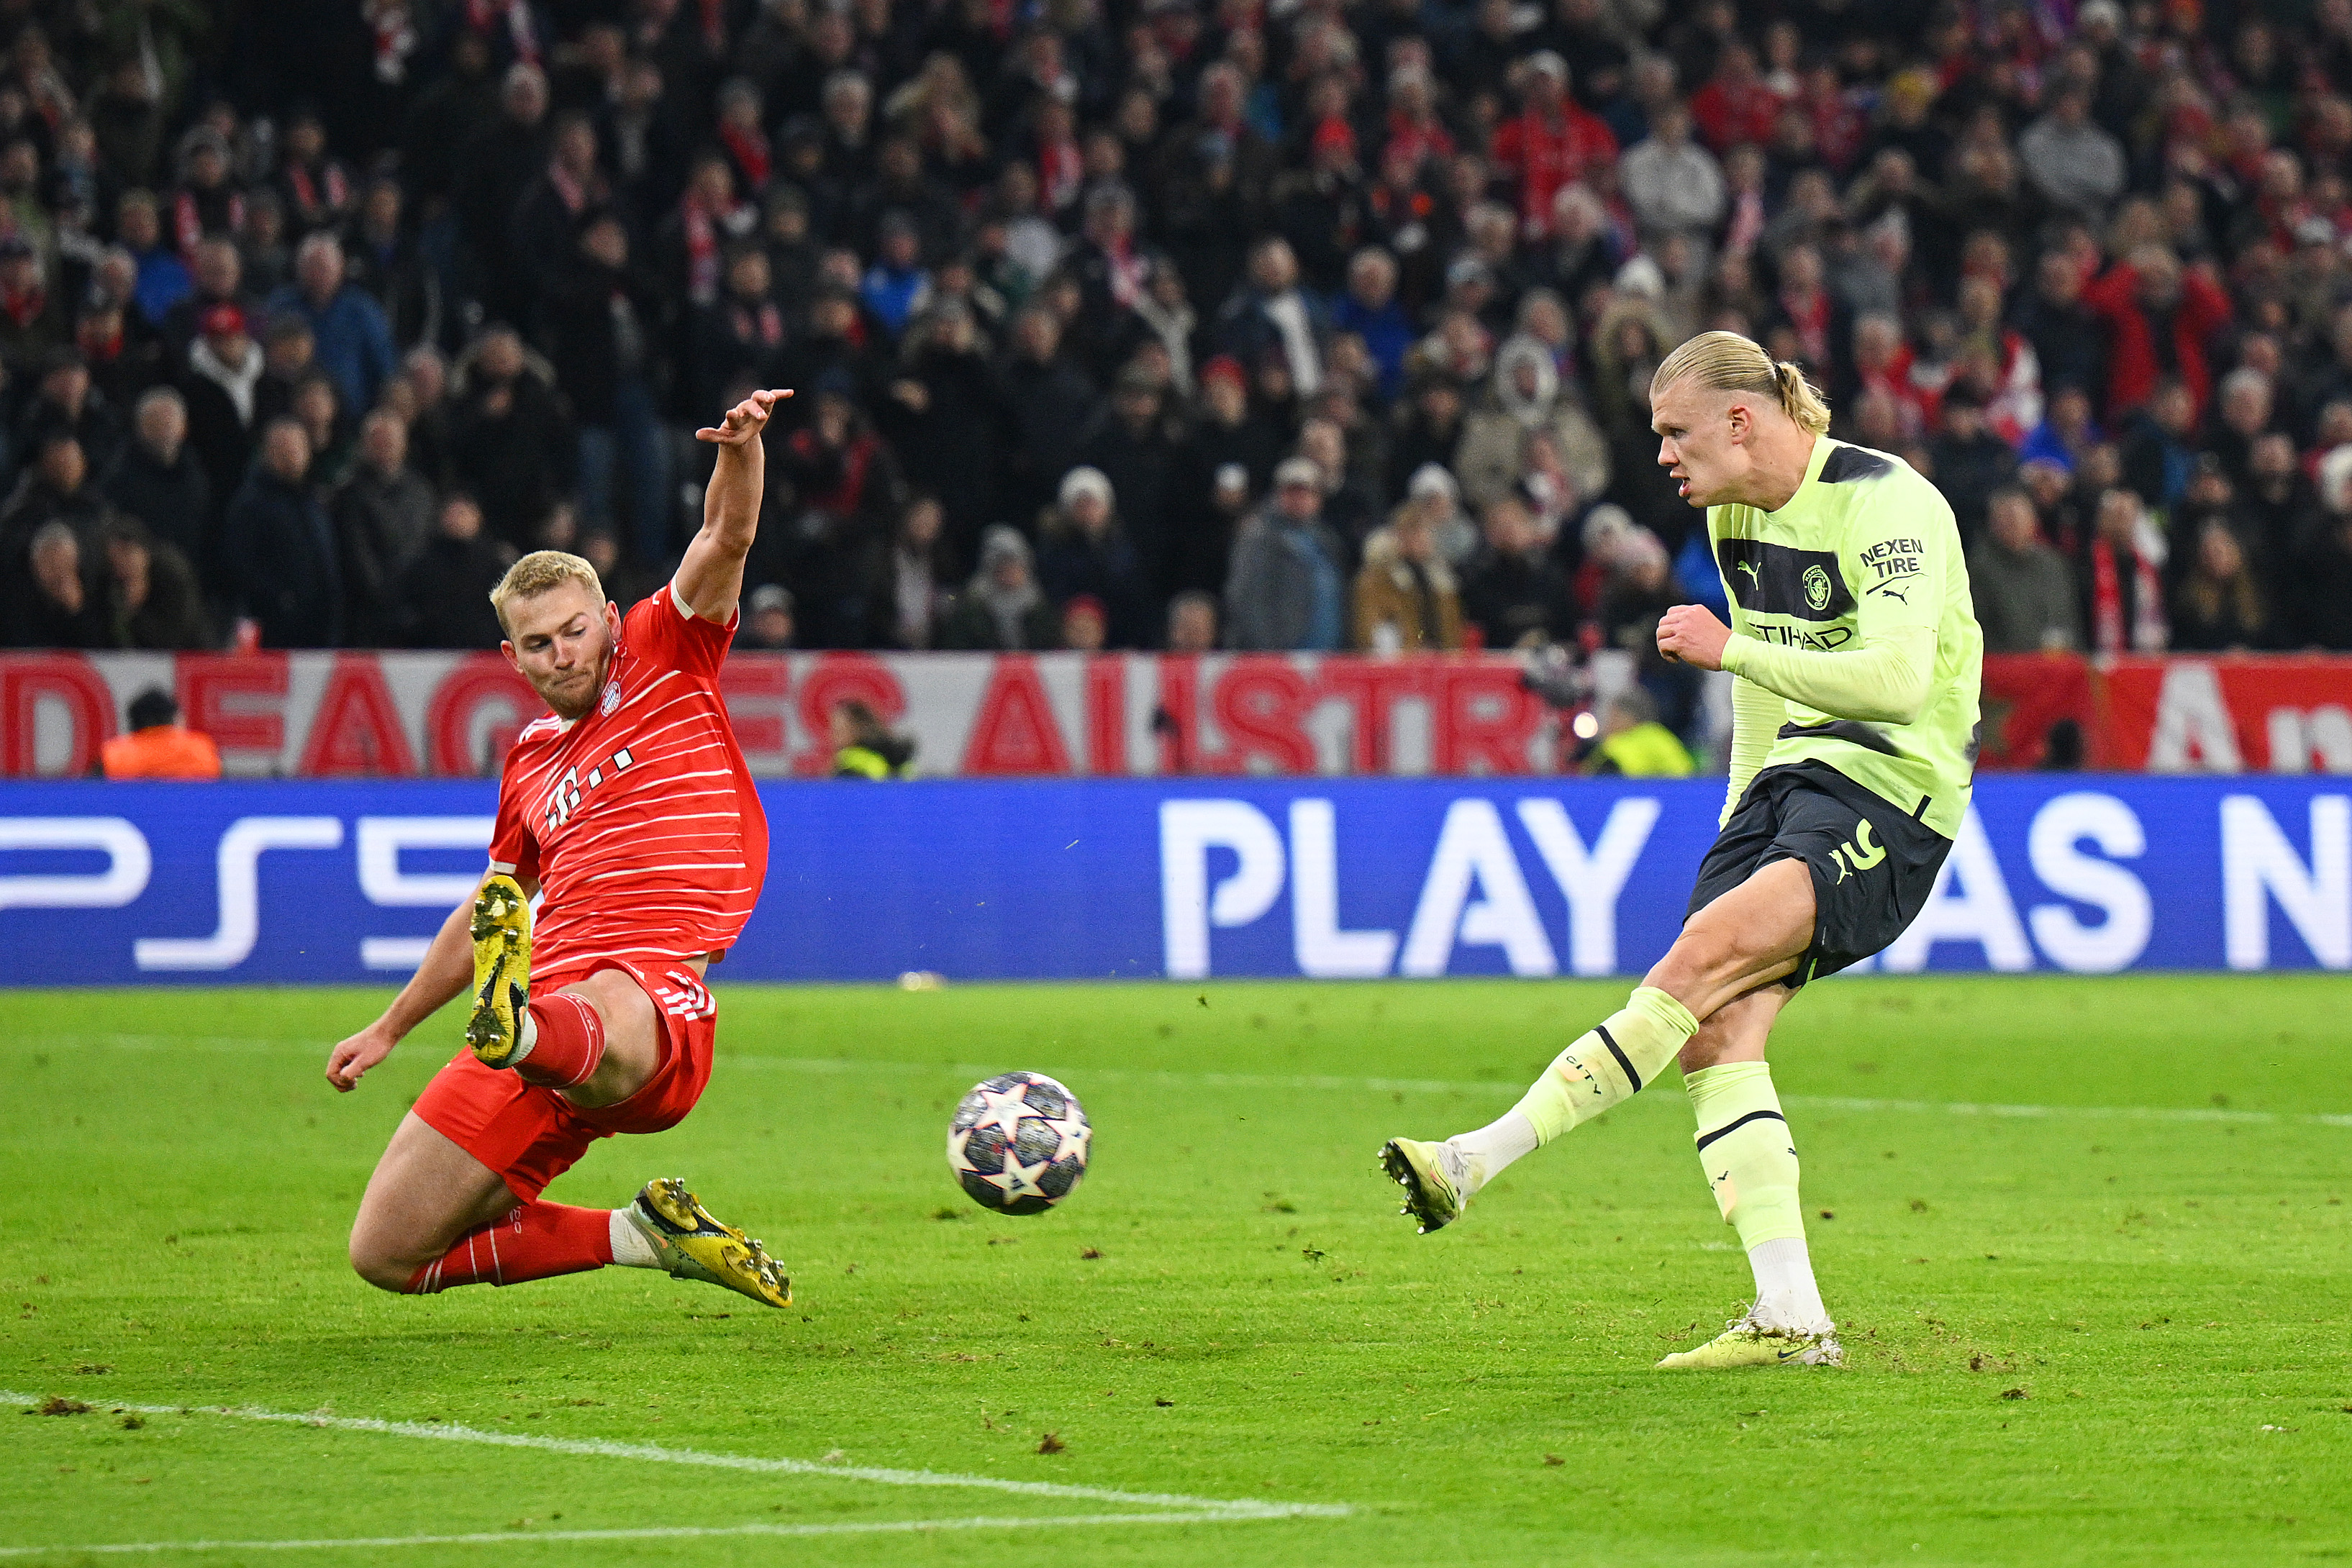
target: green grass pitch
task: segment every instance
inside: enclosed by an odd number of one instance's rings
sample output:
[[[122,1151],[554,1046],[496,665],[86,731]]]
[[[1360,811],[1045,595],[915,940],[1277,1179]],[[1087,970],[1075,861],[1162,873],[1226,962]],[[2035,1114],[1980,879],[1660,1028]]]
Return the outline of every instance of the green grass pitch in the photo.
[[[1046,1552],[1093,1563],[2294,1564],[2352,1556],[2352,1101],[2344,1087],[2347,981],[2328,977],[1832,980],[1785,1015],[1775,1071],[1803,1157],[1813,1254],[1852,1360],[1846,1371],[1659,1375],[1652,1361],[1712,1332],[1744,1302],[1746,1265],[1693,1160],[1687,1101],[1668,1082],[1515,1168],[1447,1233],[1417,1239],[1372,1160],[1385,1135],[1440,1136],[1496,1115],[1570,1033],[1618,1005],[1622,982],[793,989],[725,986],[718,1071],[701,1107],[669,1134],[602,1143],[550,1196],[609,1207],[653,1175],[680,1174],[789,1261],[800,1302],[786,1313],[636,1270],[405,1300],[364,1288],[342,1260],[347,1221],[383,1141],[457,1035],[446,1013],[347,1098],[320,1081],[327,1045],[373,1014],[381,992],[0,993],[0,1387],[25,1397],[0,1409],[0,1553],[37,1563],[121,1561],[86,1549],[129,1542],[312,1542],[141,1553],[162,1563],[931,1563]],[[944,1170],[948,1111],[977,1077],[1016,1067],[1055,1073],[1082,1095],[1099,1135],[1090,1178],[1060,1213],[1008,1220],[971,1207]],[[896,1484],[878,1469],[1048,1485],[1032,1491]],[[346,1424],[255,1421],[205,1406],[317,1414]],[[751,1527],[776,1532],[710,1539],[620,1532]]]

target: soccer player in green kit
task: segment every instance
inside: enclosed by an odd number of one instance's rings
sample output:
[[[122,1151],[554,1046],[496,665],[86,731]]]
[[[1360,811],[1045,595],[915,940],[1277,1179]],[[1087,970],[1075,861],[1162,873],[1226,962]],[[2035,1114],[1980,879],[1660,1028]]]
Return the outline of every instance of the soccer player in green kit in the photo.
[[[1570,1044],[1513,1110],[1488,1126],[1434,1144],[1396,1138],[1381,1154],[1423,1232],[1443,1228],[1506,1166],[1635,1093],[1678,1058],[1696,1118],[1698,1155],[1726,1220],[1736,1228],[1755,1274],[1755,1304],[1715,1340],[1659,1362],[1666,1369],[1838,1364],[1843,1357],[1806,1253],[1794,1144],[1770,1081],[1766,1041],[1781,1009],[1802,985],[1881,951],[1922,908],[1967,810],[1978,729],[1981,643],[1952,511],[1933,485],[1896,456],[1829,439],[1829,409],[1799,370],[1736,333],[1711,331],[1686,341],[1659,365],[1650,392],[1660,455],[1691,506],[1706,508],[1708,534],[1734,609],[1729,628],[1701,606],[1675,607],[1658,623],[1657,643],[1666,657],[1735,675],[1729,787],[1718,839],[1703,862],[1682,933],[1622,1009]]]

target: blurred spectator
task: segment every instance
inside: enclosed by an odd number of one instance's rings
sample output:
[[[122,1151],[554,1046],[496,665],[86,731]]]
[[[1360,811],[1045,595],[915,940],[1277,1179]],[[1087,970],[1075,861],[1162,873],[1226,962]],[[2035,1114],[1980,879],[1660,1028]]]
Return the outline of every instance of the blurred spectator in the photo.
[[[2127,171],[2123,149],[2108,132],[2090,119],[2091,93],[2080,84],[2063,83],[2052,97],[2048,112],[2027,128],[2020,138],[2019,151],[2029,178],[2052,206],[2072,215],[2098,218],[2123,188]]]
[[[2292,634],[2297,646],[2352,653],[2352,515],[2331,512],[2315,520],[2313,530],[2293,563],[2294,599],[2298,612]]]
[[[257,424],[257,394],[267,359],[260,345],[248,335],[247,315],[237,304],[216,304],[206,308],[186,352],[185,371],[178,382],[188,409],[189,439],[215,501],[223,504],[241,485],[250,463]]]
[[[911,777],[915,745],[910,739],[892,732],[867,704],[853,697],[835,704],[829,714],[829,737],[835,748],[833,778],[857,779],[877,781]]]
[[[49,520],[34,528],[19,554],[10,549],[5,581],[6,612],[0,622],[8,646],[90,649],[112,645],[105,608],[88,581],[80,535],[65,520]]]
[[[1061,647],[1067,651],[1090,654],[1102,653],[1108,645],[1108,614],[1102,602],[1093,595],[1082,593],[1070,598],[1062,605],[1059,635]]]
[[[1566,580],[1537,530],[1523,501],[1507,496],[1490,504],[1484,511],[1484,544],[1465,570],[1461,595],[1465,619],[1478,629],[1486,647],[1496,650],[1536,646],[1568,638],[1576,620]]]
[[[1595,166],[1613,162],[1618,155],[1617,139],[1605,123],[1575,102],[1570,95],[1568,65],[1558,53],[1545,48],[1527,57],[1524,64],[1522,109],[1496,128],[1489,150],[1497,174],[1517,188],[1518,213],[1528,235],[1548,233],[1556,193],[1563,186],[1582,181]]]
[[[1685,664],[1666,662],[1656,649],[1655,627],[1664,611],[1688,599],[1674,577],[1664,546],[1649,530],[1633,527],[1608,553],[1609,565],[1597,615],[1603,644],[1633,654],[1641,685],[1654,700],[1660,720],[1677,735],[1690,732],[1696,716],[1700,686],[1699,673]]]
[[[879,624],[872,640],[878,645],[913,651],[935,647],[950,606],[952,556],[945,541],[945,510],[937,497],[919,492],[908,499],[883,566],[884,580],[868,593],[869,602],[877,608]]]
[[[217,747],[210,736],[181,726],[179,706],[163,687],[149,687],[133,698],[127,708],[125,733],[108,739],[100,747],[100,770],[108,779],[216,779],[223,769]]]
[[[981,539],[979,566],[948,617],[940,645],[950,649],[1016,652],[1049,649],[1057,644],[1059,619],[1034,580],[1029,546],[1017,531],[999,524],[987,529]]]
[[[189,419],[186,400],[173,387],[158,386],[144,392],[134,406],[132,436],[100,483],[100,492],[115,508],[143,524],[156,538],[170,544],[194,564],[205,562],[212,536],[212,495],[208,478],[188,440]]]
[[[52,522],[67,523],[83,546],[82,565],[86,571],[96,572],[95,547],[100,528],[112,517],[111,508],[89,478],[89,465],[79,442],[69,429],[55,428],[45,433],[33,460],[0,512],[0,555],[23,545],[32,535]]]
[[[257,622],[262,645],[272,648],[331,647],[342,644],[344,600],[340,559],[332,524],[308,482],[311,454],[310,438],[299,420],[284,414],[266,425],[255,465],[229,506],[223,523],[222,568],[225,587],[240,613]]]
[[[485,331],[461,363],[452,419],[450,462],[453,480],[477,497],[488,533],[520,550],[534,547],[540,524],[573,478],[572,438],[545,361],[530,355],[513,329],[497,324]]]
[[[1409,503],[1399,508],[1390,524],[1366,538],[1362,564],[1354,583],[1352,646],[1360,651],[1388,653],[1459,650],[1463,644],[1463,614],[1457,582],[1437,547],[1435,523],[1427,510]]]
[[[1619,162],[1618,182],[1644,235],[1654,239],[1671,233],[1699,240],[1711,236],[1723,214],[1726,197],[1723,173],[1712,154],[1693,141],[1690,114],[1678,104],[1672,104],[1652,122],[1650,137],[1630,149]]]
[[[1658,708],[1648,692],[1637,685],[1615,693],[1598,705],[1599,736],[1580,770],[1586,774],[1635,778],[1685,778],[1698,771],[1696,763],[1681,740],[1658,719]]]
[[[2119,454],[2124,481],[2150,507],[2167,511],[2181,500],[2195,467],[2196,406],[2193,394],[2184,382],[2174,380],[2160,384],[2145,408],[2134,412],[2126,421]]]
[[[489,649],[499,645],[504,633],[488,597],[515,557],[486,537],[483,510],[470,495],[457,490],[440,499],[433,535],[408,561],[393,582],[391,595],[404,642],[414,647]],[[606,583],[608,594],[626,610],[626,584]]]
[[[1230,644],[1239,651],[1337,651],[1346,643],[1347,589],[1341,571],[1343,546],[1321,517],[1323,471],[1310,459],[1293,456],[1276,466],[1272,498],[1244,524],[1236,538],[1226,594]]]
[[[1077,462],[1101,474],[1117,496],[1120,522],[1149,582],[1167,580],[1173,550],[1176,489],[1184,468],[1183,455],[1174,436],[1162,387],[1139,364],[1119,372],[1107,410],[1077,448]],[[1148,633],[1149,619],[1136,620],[1134,610],[1107,593],[1101,595],[1110,612],[1114,640],[1123,646],[1138,646]],[[1060,497],[1066,506],[1066,478]]]
[[[1247,365],[1273,356],[1286,368],[1291,386],[1299,396],[1311,395],[1322,384],[1324,358],[1330,330],[1328,314],[1318,301],[1299,287],[1297,259],[1287,241],[1277,237],[1262,239],[1251,248],[1245,279],[1220,310],[1214,331],[1217,347]]]
[[[605,209],[591,215],[580,227],[575,254],[545,285],[546,312],[559,384],[569,397],[578,426],[578,483],[583,525],[592,530],[613,528],[618,482],[626,479],[631,533],[641,560],[664,561],[674,552],[668,439],[659,416],[660,369],[655,333],[662,313],[652,275],[633,262],[626,228],[616,213]]]
[[[1360,338],[1380,371],[1380,392],[1382,398],[1392,397],[1402,383],[1404,358],[1413,338],[1412,326],[1396,298],[1400,274],[1396,260],[1388,251],[1375,246],[1359,250],[1349,263],[1346,288],[1332,306],[1332,325],[1336,331],[1352,333]]]
[[[2107,327],[2107,415],[2115,421],[2146,404],[2167,379],[2176,377],[2189,393],[2190,423],[2200,417],[2211,384],[2208,346],[2214,333],[2231,319],[2230,302],[2219,286],[2200,269],[2185,269],[2171,251],[2151,242],[2136,248],[2084,291],[2084,301]]]
[[[303,239],[295,255],[293,283],[271,296],[268,306],[272,314],[292,313],[310,327],[314,362],[331,379],[344,406],[363,408],[371,406],[381,385],[395,370],[395,352],[383,306],[364,289],[347,281],[343,247],[334,235],[320,232]]]
[[[2056,387],[2049,400],[2044,420],[2026,438],[2019,451],[2021,462],[2046,461],[2069,473],[2084,451],[2104,438],[2093,420],[2090,395],[2082,386],[2069,384]]]
[[[1570,511],[1607,490],[1611,460],[1600,433],[1582,411],[1560,396],[1559,379],[1550,354],[1537,339],[1515,336],[1496,356],[1493,380],[1477,410],[1466,420],[1453,465],[1468,504],[1480,508],[1513,490],[1528,469],[1527,446],[1528,436],[1540,430],[1552,435],[1574,494],[1550,497],[1557,512]]]
[[[1017,454],[1003,509],[1013,516],[1031,516],[1050,500],[1062,475],[1076,464],[1076,450],[1093,418],[1098,396],[1080,370],[1060,356],[1061,327],[1052,312],[1039,305],[1020,311],[1012,325],[1013,353],[1003,373],[1004,392],[1017,427]]]
[[[1990,497],[2014,476],[2019,462],[2015,449],[1989,429],[1983,393],[1967,382],[1951,385],[1939,402],[1943,428],[1928,446],[1933,478],[1952,508],[1964,547],[1971,547],[1982,533]]]
[[[1156,604],[1144,561],[1125,529],[1113,483],[1098,468],[1080,466],[1063,478],[1057,503],[1041,521],[1037,576],[1045,593],[1059,605],[1083,596],[1090,600],[1101,622],[1102,645],[1125,649],[1146,647]]]
[[[2076,582],[2084,598],[2088,651],[2103,653],[2165,652],[2169,637],[2164,609],[2161,573],[2167,557],[2166,541],[2140,497],[2129,489],[2107,488],[2097,498],[2093,530],[2084,543],[2084,560]]]
[[[1178,594],[1169,604],[1167,618],[1166,653],[1180,655],[1198,655],[1212,652],[1218,646],[1218,607],[1216,599],[1207,592],[1193,591]]]
[[[61,432],[74,435],[93,468],[105,469],[118,453],[123,434],[120,413],[93,388],[87,362],[76,348],[63,347],[50,351],[39,368],[39,382],[17,418],[16,450],[37,451],[51,433]]]
[[[2248,567],[2245,553],[2236,535],[2224,521],[2206,521],[2195,537],[2193,559],[2173,597],[2170,646],[2174,650],[2208,652],[2257,650],[2272,644],[2273,626],[2270,610]]]
[[[794,633],[793,600],[789,590],[779,584],[768,583],[754,589],[747,599],[740,646],[763,653],[791,649]]]
[[[106,524],[101,541],[107,568],[107,601],[112,646],[146,650],[198,651],[213,647],[213,636],[194,568],[176,547],[158,538],[138,520],[119,517]]]
[[[401,633],[401,614],[393,586],[426,545],[435,528],[436,500],[433,488],[408,463],[406,426],[391,412],[379,409],[361,423],[356,459],[346,480],[333,497],[332,508],[346,602],[346,624],[352,643],[359,646],[394,646]]]
[[[1988,653],[2017,653],[2079,649],[2082,644],[2080,613],[2074,580],[2065,560],[2042,538],[2032,501],[2022,490],[2006,486],[1990,496],[1987,535],[1969,552],[1968,566],[1976,612]]]
[[[45,277],[44,261],[32,243],[21,235],[0,235],[0,362],[13,374],[24,374],[67,340],[67,318]]]

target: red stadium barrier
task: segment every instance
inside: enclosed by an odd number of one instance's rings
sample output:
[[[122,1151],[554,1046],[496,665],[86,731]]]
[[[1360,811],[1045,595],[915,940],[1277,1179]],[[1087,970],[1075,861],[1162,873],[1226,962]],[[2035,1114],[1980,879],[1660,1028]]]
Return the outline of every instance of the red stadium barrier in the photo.
[[[1561,717],[1520,685],[1517,664],[1501,654],[1378,658],[1346,655],[1034,655],[743,653],[728,661],[722,683],[752,770],[762,777],[822,776],[832,767],[827,717],[836,702],[856,697],[919,740],[921,772],[983,777],[1371,774],[1529,775],[1559,770]],[[307,652],[246,654],[0,653],[0,776],[67,776],[88,772],[131,697],[151,685],[173,690],[190,724],[214,736],[231,775],[303,777],[475,775],[493,770],[516,731],[541,709],[526,685],[494,653]],[[2252,656],[2091,661],[2075,654],[1988,657],[1980,767],[1990,771],[2054,766],[2158,771],[2352,772],[2352,657]]]

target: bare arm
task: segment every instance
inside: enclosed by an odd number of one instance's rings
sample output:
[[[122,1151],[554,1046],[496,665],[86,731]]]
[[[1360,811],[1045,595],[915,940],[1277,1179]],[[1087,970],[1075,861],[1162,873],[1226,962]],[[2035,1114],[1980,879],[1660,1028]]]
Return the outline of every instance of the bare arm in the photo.
[[[761,437],[774,406],[793,394],[787,390],[756,392],[725,415],[720,426],[698,429],[696,439],[719,446],[716,467],[706,492],[704,526],[686,550],[673,582],[673,592],[685,609],[700,618],[723,625],[733,614],[741,591],[745,559],[755,538],[764,484],[764,450]]]
[[[340,1092],[350,1092],[366,1071],[386,1058],[405,1034],[471,985],[473,956],[469,924],[475,897],[470,894],[450,915],[434,938],[419,968],[376,1021],[335,1046],[325,1072],[328,1082]],[[535,879],[522,881],[526,896],[535,896],[538,890]]]

